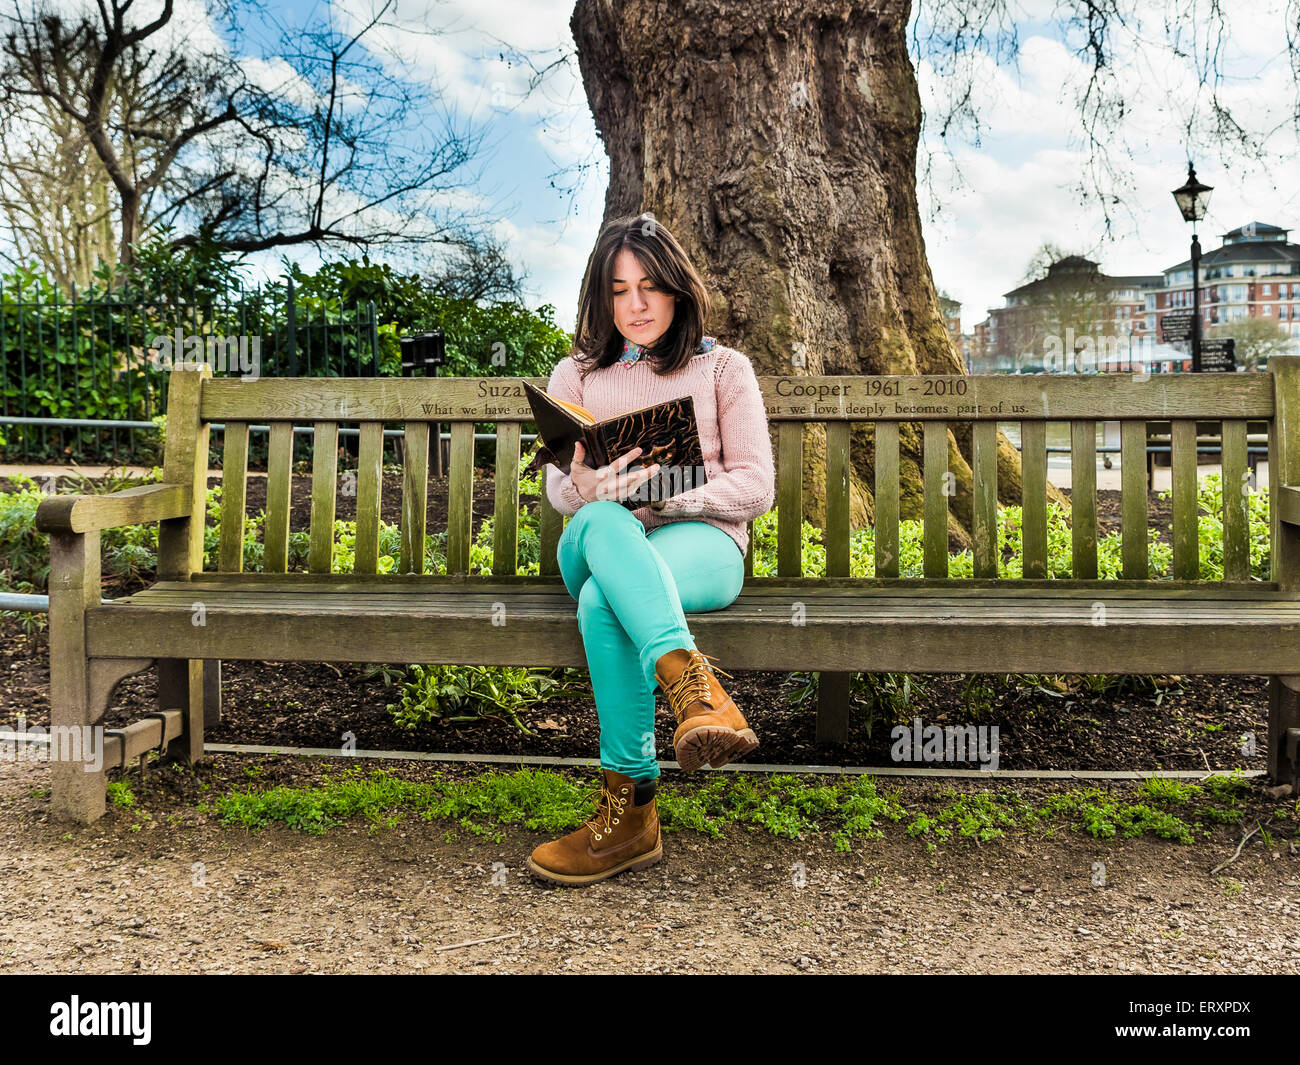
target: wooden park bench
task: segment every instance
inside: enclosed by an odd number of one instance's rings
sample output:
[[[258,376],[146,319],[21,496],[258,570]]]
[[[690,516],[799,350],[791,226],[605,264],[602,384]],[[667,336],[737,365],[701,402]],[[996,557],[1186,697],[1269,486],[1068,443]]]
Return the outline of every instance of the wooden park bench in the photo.
[[[696,638],[726,670],[820,670],[818,742],[847,739],[850,672],[976,673],[1269,674],[1268,773],[1280,781],[1294,778],[1300,732],[1300,358],[1274,357],[1265,372],[1228,375],[1060,375],[916,377],[761,377],[777,442],[778,576],[754,577],[750,551],[743,592],[729,608],[690,617]],[[154,748],[191,760],[203,752],[203,730],[220,712],[216,668],[222,659],[585,667],[575,605],[560,581],[555,553],[564,520],[541,495],[541,576],[516,576],[521,428],[531,413],[518,379],[233,379],[177,370],[169,381],[163,483],[100,496],[57,496],[42,502],[35,521],[51,538],[50,627],[52,725],[85,726],[98,722],[119,679],[158,664],[158,712],[105,737],[105,766],[120,766]],[[1197,420],[1222,422],[1225,485],[1240,484],[1247,472],[1247,422],[1268,424],[1273,555],[1270,581],[1250,580],[1246,498],[1225,491],[1223,581],[1199,580],[1195,449]],[[159,579],[147,590],[101,605],[99,533],[108,527],[159,521]],[[1101,418],[1122,420],[1122,580],[1098,580],[1095,424]],[[1023,577],[997,578],[996,421],[1020,421],[1023,452]],[[873,422],[876,444],[875,578],[849,578],[849,444],[854,422]],[[1144,422],[1159,419],[1172,424],[1172,579],[1149,579]],[[1047,578],[1047,420],[1069,421],[1072,436],[1072,578]],[[948,424],[973,422],[973,578],[948,578]],[[806,422],[826,424],[826,577],[801,577],[802,432]],[[923,426],[924,577],[899,577],[899,432],[906,422]],[[494,573],[469,575],[474,422],[496,423]],[[331,574],[339,423],[359,424],[355,573]],[[388,424],[405,427],[399,573],[377,574],[383,430]],[[430,424],[450,423],[449,512],[445,575],[424,573]],[[249,427],[270,425],[263,573],[241,572]],[[293,425],[312,425],[315,441],[307,572],[287,572]],[[105,810],[105,775],[69,761],[53,765],[52,808],[57,816],[89,823]],[[212,423],[224,424],[224,477],[216,569],[201,570],[209,433]]]

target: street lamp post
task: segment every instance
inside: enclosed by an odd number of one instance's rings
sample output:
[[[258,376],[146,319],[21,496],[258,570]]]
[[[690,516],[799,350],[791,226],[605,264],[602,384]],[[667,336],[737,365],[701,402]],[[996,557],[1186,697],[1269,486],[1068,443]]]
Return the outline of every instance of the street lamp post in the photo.
[[[1193,165],[1189,162],[1188,180],[1184,185],[1172,192],[1184,220],[1193,224],[1191,251],[1193,306],[1192,333],[1192,369],[1195,374],[1201,372],[1201,340],[1202,328],[1199,292],[1199,277],[1200,245],[1194,224],[1205,217],[1212,188],[1197,181]]]

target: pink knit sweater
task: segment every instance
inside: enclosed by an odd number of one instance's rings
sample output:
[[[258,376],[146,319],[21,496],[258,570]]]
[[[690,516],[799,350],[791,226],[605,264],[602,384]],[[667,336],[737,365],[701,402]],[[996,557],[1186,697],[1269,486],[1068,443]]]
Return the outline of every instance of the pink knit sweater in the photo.
[[[675,520],[699,520],[720,528],[732,538],[743,556],[749,548],[747,522],[771,510],[775,495],[774,463],[764,402],[752,364],[742,352],[715,343],[712,349],[692,356],[681,370],[664,377],[655,373],[646,357],[631,363],[615,363],[589,374],[584,383],[571,355],[561,360],[553,370],[547,390],[562,399],[576,403],[602,419],[688,394],[693,396],[708,483],[665,500],[664,509],[655,512],[648,504],[632,511],[648,531]],[[546,464],[546,489],[550,502],[562,515],[574,515],[585,503],[569,476]]]

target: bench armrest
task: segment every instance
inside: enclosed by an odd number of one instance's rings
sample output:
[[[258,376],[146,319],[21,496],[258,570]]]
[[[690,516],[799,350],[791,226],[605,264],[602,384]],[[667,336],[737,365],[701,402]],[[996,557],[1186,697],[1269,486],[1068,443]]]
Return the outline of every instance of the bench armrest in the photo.
[[[1278,497],[1279,517],[1282,522],[1295,525],[1300,525],[1300,485],[1280,485],[1278,489]]]
[[[39,503],[35,517],[36,529],[47,532],[80,533],[190,516],[193,492],[190,486],[178,484],[149,484],[102,495],[71,495],[53,496]]]

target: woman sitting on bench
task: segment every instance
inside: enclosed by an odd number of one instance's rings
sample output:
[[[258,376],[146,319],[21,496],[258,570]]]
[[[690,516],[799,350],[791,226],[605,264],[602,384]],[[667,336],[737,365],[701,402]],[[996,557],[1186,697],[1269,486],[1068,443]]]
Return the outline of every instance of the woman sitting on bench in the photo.
[[[617,219],[601,230],[582,286],[573,351],[554,368],[547,391],[603,419],[686,395],[692,396],[708,483],[633,510],[622,505],[659,471],[658,465],[623,473],[638,448],[597,469],[587,465],[579,442],[568,474],[546,465],[548,498],[560,513],[572,516],[558,543],[558,560],[565,585],[575,601],[599,719],[602,780],[596,795],[596,815],[573,833],[535,849],[527,863],[534,874],[554,882],[579,886],[653,864],[663,857],[656,805],[655,684],[662,688],[678,722],[674,737],[675,756],[683,769],[718,768],[754,750],[759,742],[692,638],[684,614],[723,609],[737,599],[743,583],[748,522],[770,510],[774,500],[774,465],[763,398],[748,356],[702,334],[709,303],[703,283],[676,238],[650,214]]]

